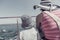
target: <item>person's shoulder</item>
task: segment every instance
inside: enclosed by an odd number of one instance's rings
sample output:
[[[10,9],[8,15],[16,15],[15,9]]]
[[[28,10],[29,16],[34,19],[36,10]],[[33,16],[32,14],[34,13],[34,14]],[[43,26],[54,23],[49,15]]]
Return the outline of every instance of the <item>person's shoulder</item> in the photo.
[[[34,26],[31,30],[36,33],[37,33],[37,30]]]

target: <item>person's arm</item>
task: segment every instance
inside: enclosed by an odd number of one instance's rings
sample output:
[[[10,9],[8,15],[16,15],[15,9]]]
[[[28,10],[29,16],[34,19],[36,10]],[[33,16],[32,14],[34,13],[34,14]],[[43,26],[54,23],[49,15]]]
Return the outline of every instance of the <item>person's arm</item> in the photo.
[[[38,35],[38,40],[40,39],[40,40],[44,39],[42,40],[46,40],[44,33],[45,32],[43,32],[41,27],[43,26],[41,26],[42,18],[43,14],[39,14],[36,19],[36,26],[38,30],[39,34]]]
[[[41,40],[42,39],[41,34],[41,30],[42,32],[41,28],[41,24],[42,18],[42,14],[39,14],[36,18],[36,26],[38,31],[37,38],[39,40]]]
[[[42,16],[43,16],[41,12],[38,16],[37,14],[36,21],[36,25],[37,29],[40,29],[41,24],[42,20]]]

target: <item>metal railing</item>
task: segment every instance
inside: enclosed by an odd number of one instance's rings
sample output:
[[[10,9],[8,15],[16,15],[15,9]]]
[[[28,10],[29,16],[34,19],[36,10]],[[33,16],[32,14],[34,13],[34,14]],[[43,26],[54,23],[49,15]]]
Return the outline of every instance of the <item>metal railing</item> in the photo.
[[[12,18],[21,18],[21,16],[12,16],[8,17],[0,17],[0,19]],[[35,16],[30,16],[33,17],[37,17]]]
[[[0,19],[5,19],[12,18],[16,18],[16,22],[17,28],[17,38],[18,36],[17,40],[20,40],[20,36],[19,29],[18,23],[19,25],[18,18],[21,18],[21,16],[11,16],[9,17],[0,17]],[[30,16],[33,17],[37,17],[35,16]]]

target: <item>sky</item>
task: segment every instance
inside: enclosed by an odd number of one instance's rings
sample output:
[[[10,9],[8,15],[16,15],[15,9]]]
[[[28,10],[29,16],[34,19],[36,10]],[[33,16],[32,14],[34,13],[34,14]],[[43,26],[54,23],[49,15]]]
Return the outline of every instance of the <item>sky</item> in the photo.
[[[20,16],[25,14],[30,15],[37,15],[41,12],[40,11],[38,8],[37,10],[33,10],[33,6],[36,5],[38,5],[40,2],[40,0],[0,0],[0,17],[3,16]],[[58,0],[52,0],[52,2],[58,5],[60,5],[60,0],[56,1]]]
[[[40,10],[38,9],[34,10],[33,7],[35,5],[39,5],[40,1],[41,0],[0,0],[0,17],[12,16],[16,16],[27,15],[25,14],[29,15],[34,16],[32,15],[37,16],[40,12]],[[51,2],[55,4],[60,5],[60,0],[52,0]],[[4,23],[7,22],[8,19],[4,19],[0,19],[1,22],[0,23]],[[13,20],[8,22],[14,22],[17,20],[13,19],[9,19],[9,20]],[[14,20],[15,20],[15,21],[14,21]]]
[[[0,17],[3,16],[20,16],[25,14],[30,15],[36,15],[38,13],[35,13],[34,9],[33,11],[33,7],[35,4],[39,4],[40,2],[40,0],[0,0]]]

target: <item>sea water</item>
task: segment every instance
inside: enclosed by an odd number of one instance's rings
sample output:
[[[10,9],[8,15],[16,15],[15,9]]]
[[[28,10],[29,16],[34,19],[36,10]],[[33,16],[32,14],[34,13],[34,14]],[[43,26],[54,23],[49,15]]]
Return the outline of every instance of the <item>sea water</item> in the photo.
[[[1,24],[0,27],[0,40],[16,40],[17,34],[17,24]],[[21,28],[21,24],[18,24],[19,30],[20,31],[24,30]]]

